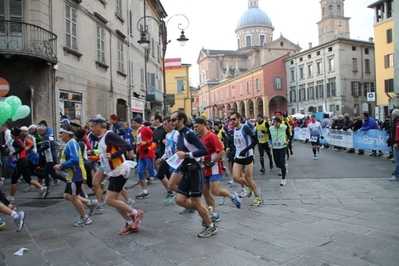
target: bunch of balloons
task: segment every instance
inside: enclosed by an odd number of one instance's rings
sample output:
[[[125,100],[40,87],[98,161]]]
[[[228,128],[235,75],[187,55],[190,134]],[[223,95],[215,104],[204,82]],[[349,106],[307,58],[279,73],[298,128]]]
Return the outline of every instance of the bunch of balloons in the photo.
[[[0,124],[1,124],[5,123],[8,119],[12,119],[12,121],[14,121],[25,118],[30,114],[30,107],[26,105],[22,105],[22,103],[20,99],[16,96],[8,96],[5,101],[1,102],[0,103]]]

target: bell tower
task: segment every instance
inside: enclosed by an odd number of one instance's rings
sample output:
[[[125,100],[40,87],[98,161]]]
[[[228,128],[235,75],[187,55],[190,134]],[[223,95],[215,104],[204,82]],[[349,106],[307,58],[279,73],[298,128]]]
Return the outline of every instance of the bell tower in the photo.
[[[321,12],[321,19],[318,23],[319,39],[319,45],[330,41],[339,38],[350,38],[350,34],[349,23],[350,18],[344,16],[344,0],[320,0]]]

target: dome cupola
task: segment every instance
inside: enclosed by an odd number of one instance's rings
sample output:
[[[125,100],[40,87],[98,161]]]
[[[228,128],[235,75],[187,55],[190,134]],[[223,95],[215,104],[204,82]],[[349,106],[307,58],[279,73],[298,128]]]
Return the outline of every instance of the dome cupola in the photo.
[[[273,27],[272,24],[271,20],[267,14],[263,11],[259,9],[259,5],[258,4],[259,0],[248,0],[248,10],[245,11],[241,16],[238,21],[237,25],[236,30],[238,30],[245,27],[259,25]]]

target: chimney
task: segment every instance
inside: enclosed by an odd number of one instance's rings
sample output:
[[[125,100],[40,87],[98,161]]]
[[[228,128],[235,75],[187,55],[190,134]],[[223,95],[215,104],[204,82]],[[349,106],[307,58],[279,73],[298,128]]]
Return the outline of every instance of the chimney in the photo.
[[[313,48],[312,47],[312,42],[309,42],[309,49]]]
[[[369,37],[369,42],[373,43],[373,37]]]

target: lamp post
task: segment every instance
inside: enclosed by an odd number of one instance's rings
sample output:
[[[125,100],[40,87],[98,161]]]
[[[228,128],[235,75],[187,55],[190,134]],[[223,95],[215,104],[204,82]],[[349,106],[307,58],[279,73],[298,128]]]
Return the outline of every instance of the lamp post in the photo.
[[[155,18],[151,16],[144,16],[139,19],[137,23],[137,28],[140,33],[140,39],[138,42],[143,48],[148,49],[150,42],[147,38],[148,31],[148,27],[146,24],[146,19],[150,19],[156,21],[159,26],[159,35],[161,39],[162,47],[162,60],[163,82],[163,103],[164,107],[163,114],[165,116],[167,112],[166,97],[166,80],[165,59],[167,46],[170,41],[167,40],[167,25],[170,20],[175,17],[180,16],[186,19],[187,25],[180,23],[177,26],[181,33],[180,37],[176,40],[180,42],[180,46],[184,46],[189,39],[186,38],[184,30],[188,29],[189,23],[189,19],[185,15],[181,14],[175,14],[166,21],[162,17],[160,21]],[[142,20],[144,20],[144,26],[141,30],[139,26]]]

